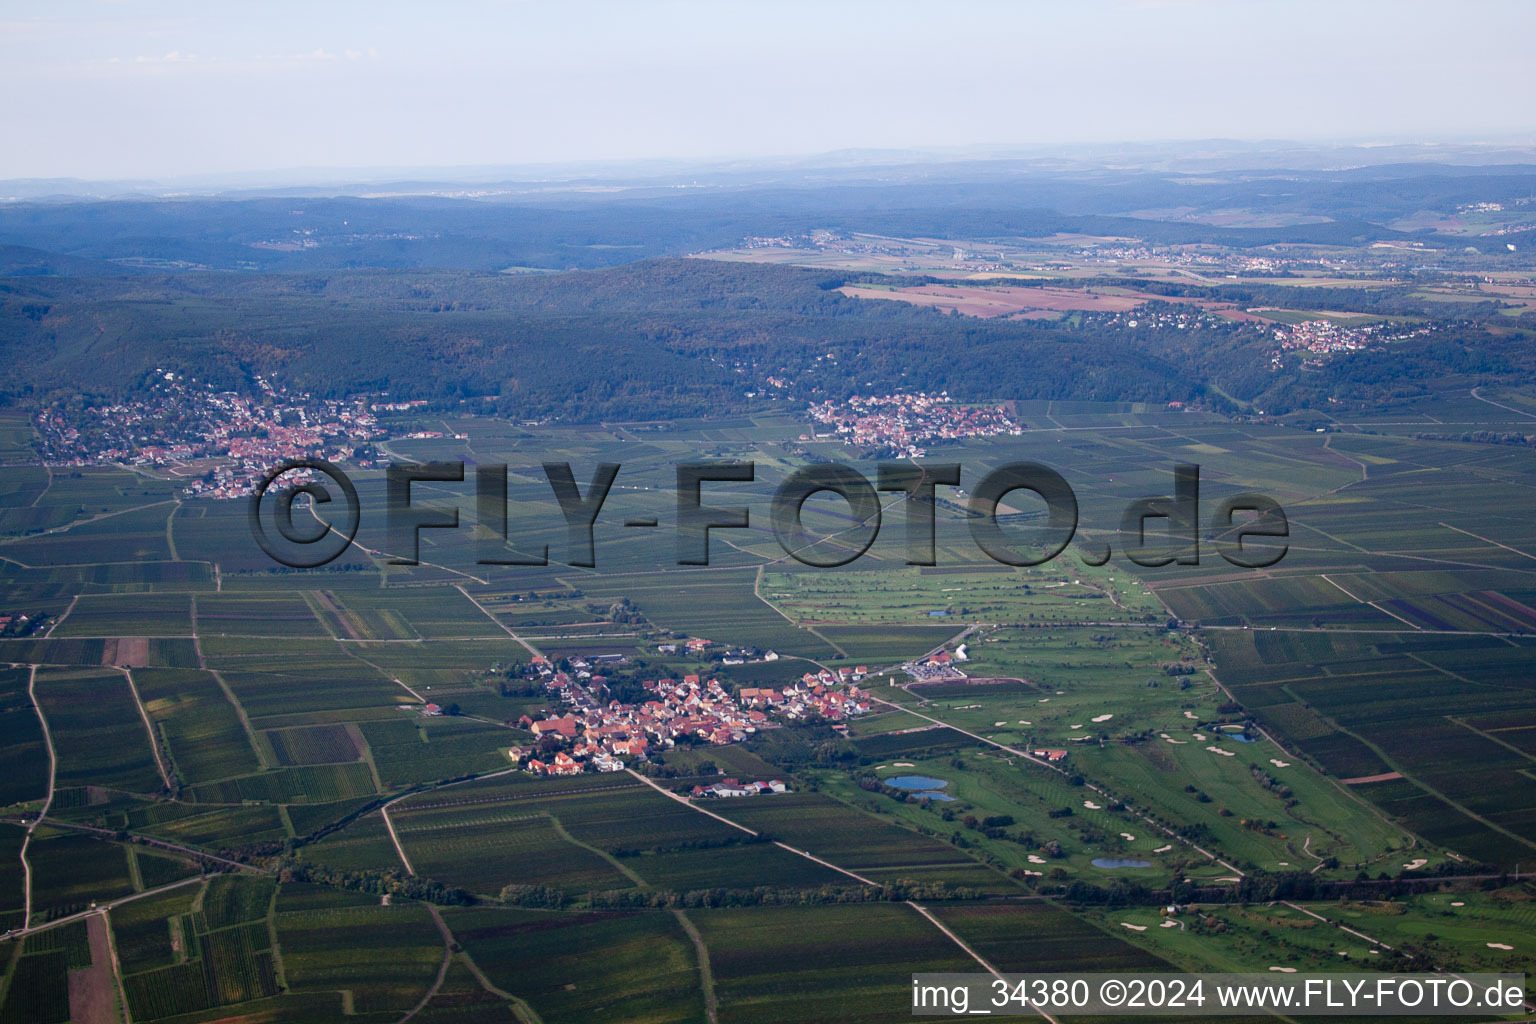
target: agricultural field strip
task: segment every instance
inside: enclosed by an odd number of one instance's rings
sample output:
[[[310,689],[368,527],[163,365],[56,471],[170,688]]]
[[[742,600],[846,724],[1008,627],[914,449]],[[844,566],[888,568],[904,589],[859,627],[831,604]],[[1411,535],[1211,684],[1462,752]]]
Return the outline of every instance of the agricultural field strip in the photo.
[[[401,558],[397,554],[380,549],[375,551],[367,548],[354,537],[347,547],[356,547],[363,556],[371,561],[377,556],[384,556],[392,559]],[[471,579],[488,586],[490,581],[456,569],[440,564],[418,559],[419,565],[428,566]],[[320,518],[314,503],[310,502],[309,509],[311,516],[325,528],[326,533],[336,532],[332,526]],[[382,443],[379,448],[387,454],[394,454]]]
[[[389,807],[407,798],[469,782],[482,780],[511,774],[519,770],[514,767],[491,773],[434,785],[400,795],[388,801],[380,807],[380,812],[394,846],[408,873],[412,875],[416,873],[400,841],[388,812]]]
[[[707,946],[701,934],[683,910],[675,908],[672,912],[685,933],[693,944],[699,965],[700,984],[704,1000],[705,1015],[709,1024],[718,1024],[718,998]]]
[[[69,604],[61,615],[51,623],[43,634],[43,638],[51,638],[55,630],[73,611],[79,599],[79,595],[75,594],[71,596]],[[0,559],[4,561],[11,561],[8,559]]]
[[[1532,555],[1526,552],[1464,529],[1442,522],[1439,525],[1519,555],[1528,559],[1536,560],[1536,555]]]
[[[0,542],[0,544],[9,544],[34,541],[38,538],[70,530],[102,520],[168,504],[173,504],[180,508],[182,502],[178,499],[167,499],[143,505],[103,513],[81,520],[74,521],[60,526]],[[13,559],[4,559],[29,568],[33,568]],[[71,563],[87,565],[100,563]],[[180,560],[173,557],[173,561]]]
[[[120,1006],[125,1008],[129,1005],[122,967],[121,959],[119,955],[116,940],[111,928],[109,912],[103,908],[101,924],[110,961],[111,968]]]
[[[266,869],[242,862],[226,858],[191,847],[181,845],[139,833],[126,830],[115,830],[51,818],[45,822],[52,828],[88,833],[101,837],[110,838],[124,831],[135,842],[156,847],[182,855],[219,863],[238,870],[259,874],[267,874]],[[239,806],[235,805],[213,805],[218,806]]]
[[[1526,846],[1536,849],[1536,842],[1517,834],[1468,807],[1464,803],[1449,796],[1438,787],[1425,781],[1422,775],[1408,770],[1395,758],[1391,756],[1376,743],[1352,729],[1345,727],[1330,716],[1328,720],[1337,732],[1351,737],[1373,752],[1381,762],[1428,794],[1438,799],[1484,827]]]
[[[456,584],[455,588],[478,609],[509,636],[535,656],[542,654],[536,648],[520,637],[509,627],[502,622],[483,605],[465,590],[463,586]]]
[[[427,1007],[441,987],[447,975],[454,953],[455,941],[452,934],[437,908],[432,903],[426,903],[428,911],[444,940],[444,954],[439,970],[433,982],[420,1001],[400,1018],[398,1024],[404,1024]]]
[[[1000,972],[945,926],[925,908],[912,901],[903,901],[931,923],[990,974],[1001,979]],[[699,813],[707,815],[755,837],[759,834],[754,830],[709,811],[687,799],[669,791],[630,769],[626,769],[630,774],[666,797],[682,804]],[[778,841],[773,841],[773,845],[854,879],[865,885],[878,886],[878,883],[816,856]],[[1053,1024],[1060,1024],[1042,1009],[1030,1005],[1033,1010]]]
[[[407,873],[414,876],[416,872],[408,857],[396,831],[388,812],[390,804],[396,801],[391,801],[380,807],[380,813],[392,843]],[[404,799],[400,797],[395,800]]]
[[[166,885],[99,903],[92,908],[56,918],[39,925],[18,929],[4,936],[0,936],[0,941],[19,941],[31,935],[81,921],[91,916],[134,901],[160,895],[164,893],[190,884],[201,883],[206,880],[204,876],[198,875],[166,884]]]
[[[1422,627],[1372,601],[1367,601],[1352,593],[1327,574],[1319,574],[1319,578],[1329,583],[1355,601],[1369,606],[1407,624],[1416,631],[1421,631]]]
[[[48,723],[35,694],[37,665],[29,665],[28,693],[41,724],[49,760],[48,786],[44,801],[36,816],[27,827],[20,851],[20,858],[24,873],[24,902],[23,933],[29,928],[32,906],[32,874],[27,854],[33,831],[41,824],[51,806],[55,788],[57,757]]]
[[[171,777],[162,757],[161,744],[133,679],[131,671],[127,668],[119,668],[124,676],[130,693],[139,712],[149,739],[151,751],[162,780],[167,790],[172,788]]]

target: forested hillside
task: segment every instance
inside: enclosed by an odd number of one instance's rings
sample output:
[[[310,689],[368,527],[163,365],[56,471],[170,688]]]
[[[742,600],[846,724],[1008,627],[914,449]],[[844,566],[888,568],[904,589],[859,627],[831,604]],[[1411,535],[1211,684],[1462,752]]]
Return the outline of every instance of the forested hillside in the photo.
[[[453,406],[466,399],[484,410],[524,419],[653,419],[739,411],[765,405],[765,377],[774,376],[794,385],[776,398],[841,397],[858,391],[947,390],[962,400],[1053,399],[1166,402],[1202,400],[1223,408],[1242,401],[1274,413],[1327,406],[1329,398],[1373,404],[1423,392],[1452,375],[1491,380],[1531,371],[1533,356],[1520,333],[1492,334],[1471,318],[1420,341],[1355,354],[1303,375],[1272,372],[1265,332],[1218,324],[1193,332],[1096,322],[989,319],[954,316],[901,303],[860,301],[835,291],[848,275],[834,272],[695,260],[653,260],[597,271],[517,277],[469,272],[341,272],[294,275],[144,275],[108,278],[31,277],[0,280],[0,348],[6,393],[37,398],[120,395],[156,369],[179,370],[233,388],[247,387],[251,373],[264,373],[324,396],[376,391]],[[1183,290],[1254,302],[1264,297],[1262,285]],[[1146,293],[1152,302],[1171,290],[1162,285]],[[1317,303],[1340,301],[1318,288]]]

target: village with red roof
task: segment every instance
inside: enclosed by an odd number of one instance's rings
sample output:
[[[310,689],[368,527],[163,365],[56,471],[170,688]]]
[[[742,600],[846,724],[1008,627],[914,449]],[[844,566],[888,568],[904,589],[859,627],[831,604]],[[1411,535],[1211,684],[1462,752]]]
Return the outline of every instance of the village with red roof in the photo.
[[[544,687],[568,707],[563,714],[536,719],[525,714],[516,724],[537,736],[540,744],[533,749],[513,746],[508,755],[532,774],[553,776],[576,775],[589,769],[602,772],[622,771],[627,761],[648,761],[650,752],[669,749],[682,742],[724,745],[743,742],[756,732],[794,722],[819,721],[832,723],[834,729],[846,730],[846,720],[871,711],[871,700],[854,680],[863,678],[865,667],[805,673],[800,680],[782,687],[744,686],[733,695],[716,679],[689,673],[680,679],[657,679],[641,684],[652,697],[640,704],[602,699],[598,691],[606,692],[604,676],[560,671],[539,657],[532,668],[544,679]],[[773,781],[751,784],[769,792],[780,792]],[[552,759],[545,753],[554,743],[559,745]],[[710,793],[697,795],[746,795]]]

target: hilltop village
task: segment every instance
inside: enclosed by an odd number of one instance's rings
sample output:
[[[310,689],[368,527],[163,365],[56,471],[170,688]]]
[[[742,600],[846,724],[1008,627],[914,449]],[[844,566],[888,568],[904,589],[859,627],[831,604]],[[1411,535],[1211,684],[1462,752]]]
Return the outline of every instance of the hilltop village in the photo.
[[[658,679],[640,683],[650,698],[638,704],[605,698],[608,680],[583,659],[572,659],[568,670],[558,669],[542,656],[534,658],[532,668],[543,681],[543,688],[567,707],[563,714],[536,719],[524,714],[516,723],[539,738],[536,747],[510,747],[509,757],[532,774],[548,776],[578,775],[585,771],[612,772],[624,769],[626,760],[646,761],[651,752],[669,749],[682,742],[722,745],[744,742],[751,734],[791,722],[823,721],[844,732],[847,720],[870,711],[872,704],[857,682],[865,676],[864,666],[804,674],[800,680],[783,687],[740,687],[733,694],[716,679],[690,674],[679,679]]]
[[[1279,346],[1271,361],[1276,368],[1283,365],[1283,354],[1297,352],[1305,356],[1303,365],[1314,368],[1322,366],[1325,360],[1338,354],[1358,351],[1374,344],[1400,341],[1430,335],[1433,326],[1401,325],[1389,322],[1349,326],[1325,318],[1298,323],[1288,328],[1275,328],[1272,334]]]

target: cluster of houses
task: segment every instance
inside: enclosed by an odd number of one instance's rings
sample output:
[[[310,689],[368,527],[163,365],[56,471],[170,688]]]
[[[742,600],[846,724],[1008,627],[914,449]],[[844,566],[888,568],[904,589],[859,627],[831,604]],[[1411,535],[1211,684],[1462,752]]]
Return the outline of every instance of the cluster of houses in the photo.
[[[386,435],[363,398],[321,399],[302,392],[291,392],[257,375],[253,395],[215,389],[213,385],[159,369],[147,390],[122,403],[88,407],[73,415],[58,408],[43,409],[37,420],[46,445],[45,459],[51,464],[78,465],[109,463],[163,465],[201,460],[219,460],[209,476],[189,478],[187,493],[216,498],[248,498],[255,483],[273,465],[285,459],[318,456],[336,461],[350,458],[358,444]]]
[[[1282,365],[1282,354],[1288,351],[1300,351],[1313,357],[1305,360],[1305,365],[1320,366],[1326,358],[1338,353],[1357,351],[1378,342],[1398,341],[1431,334],[1431,326],[1404,327],[1389,323],[1370,324],[1358,327],[1346,326],[1326,319],[1307,321],[1273,330],[1273,336],[1280,346],[1272,358],[1272,365]]]
[[[658,645],[658,652],[667,655],[673,655],[681,652],[718,661],[724,666],[732,666],[745,664],[750,661],[778,661],[780,656],[771,649],[765,652],[753,647],[735,647],[717,644],[707,639],[694,637],[683,641],[663,643]]]
[[[644,688],[655,696],[640,705],[602,698],[606,677],[579,669],[579,677],[553,668],[540,657],[534,666],[545,678],[544,686],[568,707],[563,714],[536,720],[525,714],[517,723],[542,741],[552,739],[561,747],[551,760],[536,756],[538,750],[510,747],[509,756],[535,775],[577,775],[588,766],[597,771],[619,771],[627,760],[648,760],[649,751],[674,747],[682,739],[718,745],[739,743],[760,729],[776,727],[770,714],[792,722],[816,716],[839,725],[871,709],[871,701],[851,680],[861,669],[806,674],[801,681],[782,688],[744,687],[733,697],[716,679],[705,680],[696,675],[646,682]]]
[[[919,445],[936,440],[947,440],[1022,434],[1022,428],[999,407],[956,406],[944,391],[936,396],[922,393],[879,396],[853,396],[843,405],[829,401],[814,406],[809,410],[812,420],[829,428],[846,443],[894,448],[904,457],[918,457],[925,453]]]
[[[32,616],[25,613],[7,613],[0,615],[0,633],[13,636],[26,635],[34,631],[42,620],[43,616]]]

